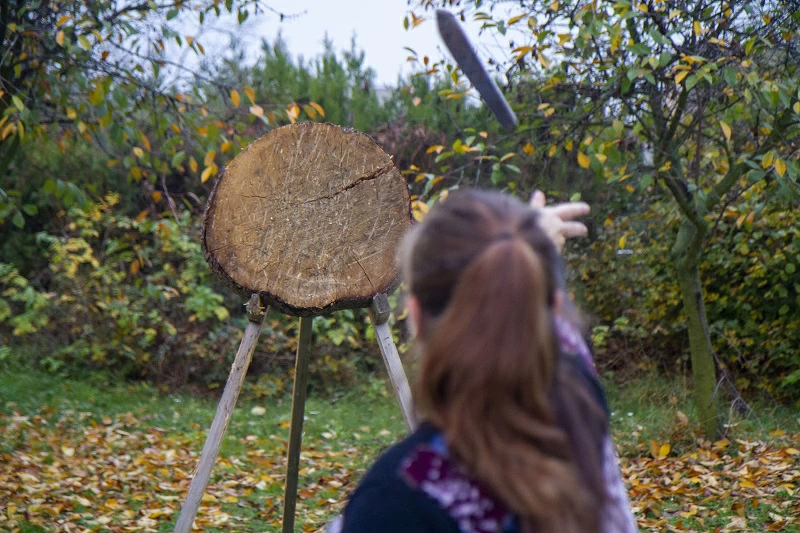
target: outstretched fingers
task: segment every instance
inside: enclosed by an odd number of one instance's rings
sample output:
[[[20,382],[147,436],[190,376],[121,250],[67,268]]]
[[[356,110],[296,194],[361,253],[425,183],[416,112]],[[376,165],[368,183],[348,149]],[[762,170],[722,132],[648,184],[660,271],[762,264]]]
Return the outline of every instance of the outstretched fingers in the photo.
[[[580,222],[571,221],[567,221],[563,223],[562,230],[562,234],[567,238],[580,237],[588,235],[588,229],[586,225]]]
[[[556,205],[550,208],[554,214],[564,221],[569,221],[576,218],[588,215],[590,211],[590,206],[583,202],[571,202],[568,203]]]

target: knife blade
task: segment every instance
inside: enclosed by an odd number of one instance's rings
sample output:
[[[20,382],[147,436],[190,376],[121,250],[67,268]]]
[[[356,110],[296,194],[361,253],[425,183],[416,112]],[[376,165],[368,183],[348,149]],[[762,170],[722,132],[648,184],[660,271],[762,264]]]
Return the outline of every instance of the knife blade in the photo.
[[[504,129],[510,132],[516,129],[518,122],[515,114],[502,94],[498,86],[485,69],[476,52],[455,16],[447,10],[437,9],[436,15],[439,32],[445,44],[459,67],[475,88],[487,106],[497,118]]]

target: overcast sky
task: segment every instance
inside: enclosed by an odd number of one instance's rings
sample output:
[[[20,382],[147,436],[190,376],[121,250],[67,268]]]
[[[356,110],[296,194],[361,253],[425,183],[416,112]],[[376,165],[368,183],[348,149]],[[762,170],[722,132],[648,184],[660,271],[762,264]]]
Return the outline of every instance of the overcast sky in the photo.
[[[351,37],[356,33],[358,48],[365,50],[367,65],[376,71],[379,85],[395,85],[400,71],[408,72],[406,46],[415,49],[419,54],[439,58],[444,52],[431,12],[426,13],[429,19],[415,29],[406,31],[403,26],[403,20],[408,10],[406,0],[269,0],[268,5],[285,14],[300,14],[299,16],[281,23],[275,15],[262,16],[260,21],[250,28],[251,35],[258,34],[272,42],[280,30],[293,56],[315,57],[323,50],[323,42],[326,32],[337,50],[349,49]],[[473,24],[466,28],[474,40],[478,37],[477,26]]]

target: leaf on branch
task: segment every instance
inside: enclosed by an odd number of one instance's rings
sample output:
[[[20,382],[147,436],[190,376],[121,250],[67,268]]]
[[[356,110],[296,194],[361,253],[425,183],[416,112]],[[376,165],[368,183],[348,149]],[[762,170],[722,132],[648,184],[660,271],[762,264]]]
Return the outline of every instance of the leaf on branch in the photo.
[[[430,209],[428,205],[418,200],[412,203],[412,214],[414,218],[417,222],[422,222]]]
[[[319,104],[315,102],[311,101],[308,105],[315,109],[317,113],[323,117],[325,117],[325,112],[323,107]]]
[[[681,82],[685,79],[689,72],[684,70],[676,74],[674,79],[676,84],[676,86],[680,86]]]
[[[445,148],[444,145],[432,145],[426,150],[426,154],[437,153],[437,154],[441,153],[444,148]]]
[[[63,47],[64,45],[65,35],[63,31],[58,31],[56,35],[56,41],[58,45]]]
[[[264,108],[258,105],[251,105],[249,109],[250,113],[258,117],[263,117],[264,115]]]
[[[787,169],[786,164],[784,160],[780,158],[779,158],[775,160],[774,164],[774,168],[777,174],[781,177],[783,177],[786,172]]]
[[[210,177],[216,173],[218,169],[217,165],[212,163],[212,164],[206,167],[201,175],[201,183],[205,183]]]
[[[768,153],[763,156],[761,164],[762,168],[765,169],[769,168],[773,163],[774,157],[775,155],[773,151],[769,151]]]
[[[720,125],[721,129],[727,141],[730,141],[732,133],[731,127],[725,122],[721,120]]]
[[[248,98],[250,100],[251,104],[255,104],[255,93],[253,88],[248,86],[243,89],[243,90]]]
[[[286,111],[287,116],[290,122],[294,124],[299,116],[300,110],[299,106],[295,103],[292,103],[287,106]]]
[[[550,61],[546,58],[539,52],[537,52],[537,57],[539,62],[542,66],[544,68],[548,68],[550,65]]]
[[[584,153],[579,151],[577,155],[577,160],[580,167],[585,169],[590,167],[590,160],[588,156]]]
[[[12,98],[12,102],[16,108],[20,111],[24,111],[25,107],[23,102],[21,98],[20,97],[16,95],[12,95],[11,100]]]
[[[234,89],[230,91],[230,97],[231,101],[235,107],[238,107],[240,103],[240,96],[237,90]]]
[[[143,132],[140,132],[140,136],[142,144],[142,145],[147,152],[151,152],[152,150],[151,144],[146,136]]]

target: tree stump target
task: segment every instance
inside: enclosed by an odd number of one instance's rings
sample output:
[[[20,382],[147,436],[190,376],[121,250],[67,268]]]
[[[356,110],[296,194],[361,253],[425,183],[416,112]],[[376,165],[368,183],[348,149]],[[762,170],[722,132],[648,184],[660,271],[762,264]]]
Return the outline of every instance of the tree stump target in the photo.
[[[242,294],[258,293],[266,303],[283,312],[299,316],[316,315],[339,309],[369,306],[373,295],[393,291],[399,280],[396,257],[400,240],[410,225],[409,196],[405,179],[392,163],[391,159],[372,139],[358,132],[327,124],[306,123],[275,129],[257,140],[234,159],[212,191],[204,221],[203,240],[206,258],[214,271]]]
[[[205,257],[214,272],[241,294],[249,296],[247,326],[174,531],[178,533],[189,533],[252,357],[268,305],[290,315],[300,316],[284,502],[283,533],[293,531],[309,357],[312,316],[341,309],[368,307],[379,347],[409,430],[417,424],[410,389],[389,328],[389,305],[387,295],[399,285],[397,254],[403,235],[411,226],[410,201],[405,179],[392,163],[391,159],[368,135],[329,124],[302,123],[278,128],[259,138],[234,158],[211,192],[204,217],[202,237]]]

